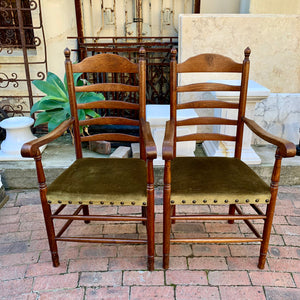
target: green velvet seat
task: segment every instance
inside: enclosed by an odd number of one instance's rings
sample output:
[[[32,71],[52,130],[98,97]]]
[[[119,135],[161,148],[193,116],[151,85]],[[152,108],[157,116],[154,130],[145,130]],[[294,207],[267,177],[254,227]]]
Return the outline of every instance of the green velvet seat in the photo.
[[[116,205],[138,205],[147,206],[147,173],[146,162],[140,159],[135,159],[131,158],[125,159],[93,158],[83,158],[77,160],[54,181],[49,187],[47,193],[48,204],[77,204]]]
[[[270,199],[270,188],[253,170],[240,160],[235,158],[213,157],[177,157],[171,163],[171,204],[237,204],[247,204],[268,203]]]

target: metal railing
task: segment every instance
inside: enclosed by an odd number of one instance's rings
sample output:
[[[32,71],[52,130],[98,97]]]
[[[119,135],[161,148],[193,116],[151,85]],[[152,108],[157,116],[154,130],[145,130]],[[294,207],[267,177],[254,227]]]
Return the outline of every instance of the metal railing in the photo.
[[[47,73],[46,48],[43,26],[40,0],[0,0],[0,63],[2,67],[0,73],[0,89],[1,93],[0,100],[0,109],[10,116],[16,115],[23,115],[29,112],[34,102],[34,98],[39,98],[40,96],[34,95],[32,89],[32,81],[36,79],[44,79]],[[29,56],[29,51],[33,52]]]
[[[170,102],[169,87],[169,73],[170,51],[173,47],[177,47],[178,43],[178,37],[68,37],[71,39],[76,39],[78,44],[78,49],[71,49],[78,52],[79,62],[86,57],[101,53],[115,53],[126,57],[131,61],[136,62],[138,58],[138,52],[141,46],[146,49],[147,75],[146,82],[147,89],[146,94],[147,100],[147,104],[167,104]],[[94,83],[97,82],[113,81],[119,79],[116,74],[106,77],[100,76],[88,78]],[[121,82],[125,82],[131,80],[129,76],[121,79]],[[134,102],[134,99],[130,98],[130,102]],[[108,100],[110,95],[105,95]]]

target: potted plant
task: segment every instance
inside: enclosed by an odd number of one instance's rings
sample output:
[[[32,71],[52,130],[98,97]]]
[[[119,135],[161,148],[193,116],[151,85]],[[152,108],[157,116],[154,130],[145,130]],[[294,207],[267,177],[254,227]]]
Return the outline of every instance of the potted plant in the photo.
[[[39,90],[47,95],[33,105],[30,112],[32,114],[38,111],[43,111],[37,114],[34,126],[37,126],[44,123],[47,123],[49,133],[64,121],[71,117],[68,93],[66,75],[63,83],[57,75],[48,71],[46,81],[38,80],[34,80],[33,83]],[[103,100],[105,99],[102,93],[86,92],[80,92],[75,94],[77,103],[86,103]],[[91,117],[100,117],[93,109],[82,109],[78,111],[79,121]],[[74,82],[76,86],[81,86],[85,83],[80,79],[81,73],[74,73]],[[81,135],[83,132],[84,128],[81,128]]]

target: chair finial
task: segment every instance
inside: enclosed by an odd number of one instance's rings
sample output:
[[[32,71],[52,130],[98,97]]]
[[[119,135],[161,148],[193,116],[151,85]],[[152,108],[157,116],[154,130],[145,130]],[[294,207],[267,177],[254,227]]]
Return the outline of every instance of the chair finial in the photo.
[[[145,60],[146,52],[145,48],[143,47],[142,46],[139,50],[139,54],[140,60]]]
[[[245,58],[248,59],[249,59],[249,57],[251,53],[251,50],[248,46],[244,51]]]
[[[71,52],[69,48],[65,48],[64,53],[66,60],[66,61],[70,61],[70,58]]]
[[[171,50],[171,61],[175,61],[176,59],[177,52],[176,48],[173,47]]]

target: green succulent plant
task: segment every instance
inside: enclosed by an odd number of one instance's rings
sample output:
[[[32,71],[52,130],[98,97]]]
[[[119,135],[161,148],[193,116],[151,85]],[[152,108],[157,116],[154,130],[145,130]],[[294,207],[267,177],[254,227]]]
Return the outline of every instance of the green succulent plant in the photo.
[[[39,90],[46,94],[46,95],[32,106],[30,113],[32,114],[38,111],[42,111],[37,114],[34,126],[37,126],[44,123],[48,123],[48,130],[49,132],[53,130],[64,121],[70,118],[71,114],[70,109],[68,93],[66,75],[63,83],[57,75],[48,71],[46,81],[40,80],[34,80],[33,83]],[[103,100],[105,99],[102,93],[86,92],[80,92],[76,93],[76,103],[86,103]],[[100,117],[93,109],[79,109],[78,114],[79,120],[83,120],[89,117]],[[84,84],[80,77],[82,73],[74,73],[74,82],[76,86],[81,86]],[[83,128],[81,128],[81,133],[83,132]]]

